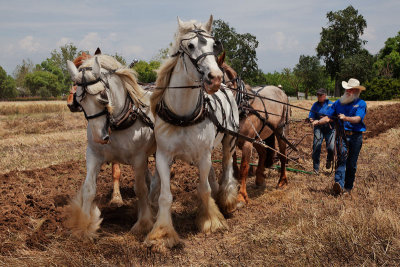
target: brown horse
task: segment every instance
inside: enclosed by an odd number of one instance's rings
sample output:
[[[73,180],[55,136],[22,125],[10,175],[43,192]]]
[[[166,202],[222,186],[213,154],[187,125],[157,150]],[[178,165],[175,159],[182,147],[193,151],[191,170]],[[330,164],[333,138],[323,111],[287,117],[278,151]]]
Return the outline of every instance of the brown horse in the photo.
[[[277,140],[280,154],[279,155],[281,166],[280,178],[277,187],[283,187],[288,183],[286,173],[286,142],[284,141],[287,128],[287,124],[289,120],[290,109],[289,105],[281,104],[288,103],[288,97],[282,90],[274,86],[267,86],[251,89],[250,86],[242,84],[242,88],[244,88],[244,93],[239,97],[237,90],[233,90],[237,100],[239,99],[238,107],[240,114],[240,134],[258,140],[262,140],[270,147],[275,148],[275,140]],[[238,142],[238,146],[242,151],[242,158],[239,172],[237,164],[234,164],[235,170],[235,175],[238,179],[241,185],[238,197],[238,207],[242,206],[249,201],[246,189],[246,179],[248,175],[250,159],[253,146],[257,150],[259,157],[258,166],[256,172],[256,186],[265,186],[265,176],[264,172],[266,167],[272,167],[275,151],[268,149],[257,143],[252,143],[239,137]],[[238,89],[242,82],[237,79],[237,73],[220,58],[219,62],[225,73],[225,78],[227,86],[233,89]],[[266,99],[262,99],[258,97],[249,97],[246,93],[257,95],[278,101],[282,103],[279,103]],[[236,163],[236,152],[233,159]]]
[[[113,186],[113,190],[112,197],[110,201],[111,206],[112,205],[121,206],[123,205],[122,195],[121,197],[119,181],[120,181],[120,168],[119,163],[113,162],[112,163],[112,168]],[[70,90],[69,95],[67,99],[67,105],[70,109],[73,112],[77,112],[81,111],[80,107],[74,105],[74,94],[76,91],[77,86],[73,85]],[[78,68],[85,60],[90,58],[93,57],[89,54],[84,53],[86,52],[82,52],[82,54],[76,58],[73,62],[76,67]],[[99,48],[98,47],[94,55],[101,54],[101,52]]]

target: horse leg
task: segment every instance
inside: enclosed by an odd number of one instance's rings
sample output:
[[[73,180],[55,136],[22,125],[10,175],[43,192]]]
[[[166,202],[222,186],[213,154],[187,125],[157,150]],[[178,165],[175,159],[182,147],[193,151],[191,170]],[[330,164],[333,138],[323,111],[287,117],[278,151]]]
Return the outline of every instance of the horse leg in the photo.
[[[208,177],[208,181],[210,185],[211,189],[211,196],[216,200],[218,196],[219,190],[219,185],[216,179],[215,171],[212,165],[211,165]]]
[[[86,237],[91,239],[96,237],[96,232],[99,228],[102,221],[100,217],[100,211],[97,206],[93,202],[96,192],[96,179],[100,170],[103,161],[95,156],[89,148],[87,149],[86,162],[87,174],[84,183],[74,199],[72,200],[68,210],[69,217],[66,224],[72,231],[72,234],[78,237]]]
[[[159,209],[158,210],[157,219],[151,231],[147,236],[144,242],[149,245],[160,245],[165,246],[171,248],[179,243],[180,241],[179,237],[174,228],[172,223],[171,210],[172,200],[173,200],[170,188],[170,164],[172,160],[169,155],[158,149],[156,155],[156,167],[158,171],[160,178],[161,184],[160,193],[159,197],[158,202]]]
[[[222,178],[220,182],[218,197],[218,203],[220,208],[226,213],[232,213],[236,209],[237,205],[237,190],[238,192],[237,184],[237,180],[233,176],[232,156],[235,149],[235,143],[234,137],[229,135],[225,135],[222,141],[223,149],[223,154],[222,165],[223,169]]]
[[[159,174],[156,168],[154,175],[152,176],[149,172],[148,174],[150,177],[150,186],[149,199],[153,214],[156,215],[158,210],[158,200],[160,193],[160,188],[161,186]]]
[[[200,182],[198,188],[198,193],[201,203],[200,202],[199,212],[197,220],[197,223],[200,230],[205,233],[213,232],[219,229],[227,228],[227,225],[223,215],[219,210],[214,200],[211,196],[211,188],[208,179],[210,169],[211,165],[211,154],[202,157],[202,159],[199,164]]]
[[[153,218],[148,198],[148,187],[146,181],[146,176],[148,175],[147,158],[144,154],[144,157],[140,157],[135,163],[135,193],[138,197],[138,220],[131,229],[131,232],[138,233],[146,233],[150,231],[153,225]]]
[[[120,191],[120,182],[119,184],[120,176],[120,167],[118,163],[114,163],[113,161],[112,165],[112,169],[113,185],[113,189],[112,198],[110,201],[110,205],[114,205],[118,207],[120,207],[124,204],[122,198]]]
[[[248,174],[249,168],[249,164],[251,152],[253,145],[249,142],[245,141],[242,148],[242,157],[239,176],[240,186],[240,188],[239,193],[237,198],[238,202],[238,208],[239,208],[243,206],[247,203],[248,203],[248,197],[246,187],[246,181]]]
[[[258,153],[259,157],[257,169],[256,174],[256,181],[255,179],[256,186],[265,187],[266,185],[266,180],[265,182],[266,176],[264,172],[265,172],[265,162],[267,155],[266,149],[263,147],[257,144],[254,145]]]
[[[287,185],[288,183],[286,172],[286,165],[287,159],[285,156],[279,155],[281,165],[281,169],[280,178],[278,182],[277,188],[281,188]],[[281,154],[286,155],[286,145],[285,141],[278,137],[277,139],[278,139],[279,150]]]

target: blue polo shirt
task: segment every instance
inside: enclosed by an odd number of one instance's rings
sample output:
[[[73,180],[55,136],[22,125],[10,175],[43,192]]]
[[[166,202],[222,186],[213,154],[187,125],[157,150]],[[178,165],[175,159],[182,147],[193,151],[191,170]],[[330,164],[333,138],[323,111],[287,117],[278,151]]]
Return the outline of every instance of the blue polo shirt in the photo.
[[[366,131],[366,127],[363,121],[364,118],[366,114],[367,108],[366,102],[365,101],[360,99],[357,99],[352,102],[348,104],[342,105],[339,100],[335,101],[326,114],[329,116],[337,116],[340,114],[344,114],[345,116],[352,117],[357,116],[361,117],[361,121],[358,123],[354,124],[347,121],[343,122],[345,131],[346,130],[358,132],[364,132]]]
[[[322,114],[327,114],[327,112],[332,105],[334,103],[328,99],[326,99],[322,104],[317,101],[318,102],[315,102],[311,108],[308,118],[312,118],[314,120],[318,120],[323,117],[325,116],[321,115]],[[322,113],[320,114],[318,113]]]

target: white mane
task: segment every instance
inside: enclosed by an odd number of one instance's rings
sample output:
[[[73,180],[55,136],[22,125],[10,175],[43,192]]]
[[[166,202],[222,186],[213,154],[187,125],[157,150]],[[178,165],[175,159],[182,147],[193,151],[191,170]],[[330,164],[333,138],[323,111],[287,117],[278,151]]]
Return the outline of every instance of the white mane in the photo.
[[[116,70],[115,74],[119,76],[123,83],[125,88],[134,102],[137,107],[139,105],[139,101],[149,106],[149,98],[146,93],[139,85],[137,82],[137,75],[135,71],[131,69],[124,66],[113,57],[106,55],[99,55],[95,57],[97,57],[101,67],[109,71],[114,71]],[[102,83],[98,83],[87,87],[87,91],[91,94],[97,94],[104,90],[104,87]],[[78,70],[84,69],[82,68],[92,67],[94,64],[95,56],[84,61]],[[89,80],[87,81],[95,80],[95,78],[91,72],[92,71],[88,71],[85,77],[88,76]]]

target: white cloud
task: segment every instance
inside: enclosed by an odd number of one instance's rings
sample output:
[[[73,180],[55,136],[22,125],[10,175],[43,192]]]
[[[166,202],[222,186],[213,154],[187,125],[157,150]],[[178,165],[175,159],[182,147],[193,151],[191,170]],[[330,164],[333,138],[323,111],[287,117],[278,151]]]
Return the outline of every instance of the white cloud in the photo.
[[[59,47],[63,46],[69,43],[73,43],[73,42],[70,38],[64,37],[62,37],[58,42],[57,40],[56,46]]]
[[[84,48],[89,50],[90,51],[95,50],[100,44],[101,43],[101,39],[98,33],[96,32],[89,32],[79,43],[79,47],[84,47]]]
[[[288,36],[284,33],[280,31],[276,32],[269,36],[267,40],[261,40],[260,43],[259,49],[262,51],[269,50],[280,51],[298,49],[299,47],[299,41],[295,38],[292,36]]]
[[[122,49],[122,53],[127,56],[135,55],[139,55],[143,53],[146,50],[142,47],[137,45],[130,45],[128,46],[123,46]]]
[[[40,43],[38,41],[34,40],[33,36],[29,35],[22,39],[18,42],[20,48],[29,52],[34,52],[38,51],[39,47],[40,47]]]

